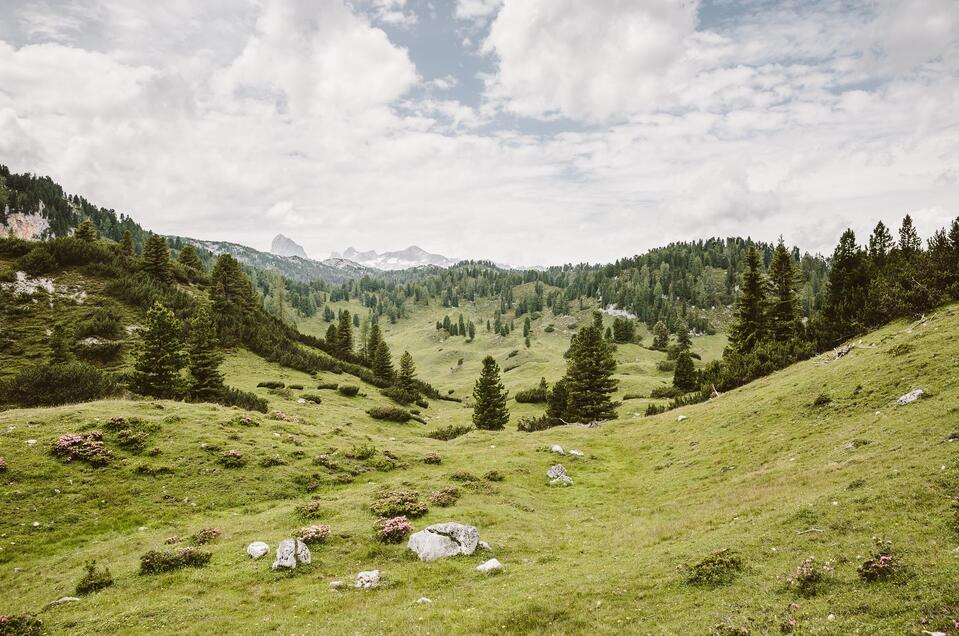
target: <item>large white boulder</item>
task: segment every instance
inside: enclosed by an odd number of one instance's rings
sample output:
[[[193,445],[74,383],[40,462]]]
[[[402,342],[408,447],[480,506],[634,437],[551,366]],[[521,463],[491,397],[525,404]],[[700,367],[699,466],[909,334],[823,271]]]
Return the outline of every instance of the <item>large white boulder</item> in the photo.
[[[275,558],[272,567],[273,570],[284,569],[295,569],[297,563],[306,564],[311,564],[311,555],[309,549],[304,542],[298,539],[287,539],[280,542],[278,546]]]
[[[261,541],[254,541],[247,546],[246,551],[249,556],[254,560],[266,555],[269,551],[269,545]]]
[[[418,555],[421,560],[430,561],[460,555],[470,555],[474,553],[479,543],[479,536],[478,531],[475,527],[453,522],[430,525],[423,530],[415,533],[410,536],[407,547]]]
[[[897,403],[900,405],[906,405],[914,402],[918,400],[923,397],[924,393],[924,389],[914,389],[897,399]]]
[[[557,444],[555,444],[551,446],[551,452],[554,453],[561,455],[565,455],[565,453],[563,447]]]
[[[359,572],[356,578],[355,588],[360,589],[372,588],[379,583],[381,576],[381,570],[373,570],[371,571],[367,571]]]

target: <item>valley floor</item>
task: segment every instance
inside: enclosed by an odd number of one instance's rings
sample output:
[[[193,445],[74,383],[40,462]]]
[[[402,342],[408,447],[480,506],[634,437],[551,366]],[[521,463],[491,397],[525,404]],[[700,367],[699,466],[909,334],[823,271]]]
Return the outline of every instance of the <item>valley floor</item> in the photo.
[[[172,402],[106,401],[64,407],[0,412],[0,452],[10,468],[0,478],[0,614],[36,613],[52,633],[96,634],[705,634],[721,623],[757,634],[778,634],[792,618],[802,634],[921,634],[923,630],[953,633],[959,614],[959,514],[953,507],[959,485],[959,341],[959,309],[951,305],[917,326],[900,321],[862,338],[845,358],[815,358],[699,405],[646,419],[627,401],[618,420],[596,428],[568,426],[532,434],[516,432],[515,420],[502,432],[474,431],[448,442],[426,438],[427,431],[471,420],[468,407],[436,400],[424,412],[429,424],[389,424],[369,419],[364,410],[387,402],[371,386],[355,399],[315,388],[319,380],[354,384],[350,376],[308,377],[238,351],[225,365],[230,384],[263,394],[282,416],[254,416],[258,426],[243,426],[232,409]],[[492,577],[474,571],[489,553],[422,564],[401,545],[374,542],[370,504],[380,490],[417,490],[422,497],[453,485],[463,494],[453,507],[432,506],[414,527],[452,520],[476,526],[506,570]],[[451,352],[427,327],[437,318],[423,315],[420,332],[386,333],[395,354],[415,347],[422,376],[463,398],[471,387],[480,353]],[[52,458],[50,448],[59,435],[102,429],[115,416],[143,418],[150,433],[143,453],[124,451],[111,431],[104,434],[115,460],[102,469]],[[157,575],[138,575],[140,555],[212,525],[222,530],[208,567]],[[269,557],[253,561],[243,551],[255,539],[276,544],[310,522],[331,525],[331,538],[313,549],[313,563],[290,572],[271,572]],[[743,556],[744,568],[726,585],[703,587],[686,583],[690,565],[725,547]],[[874,535],[892,540],[901,566],[893,580],[864,584],[856,569],[871,553]],[[785,582],[809,556],[834,564],[835,571],[818,595],[801,596]],[[73,591],[89,559],[110,568],[116,584],[76,602],[47,605]],[[509,358],[511,343],[493,351],[502,362],[530,355],[527,368],[504,374],[511,389],[532,384],[556,368],[536,363],[538,344]],[[323,396],[322,405],[297,403],[301,390],[278,396],[255,385],[274,378]],[[546,470],[562,462],[575,483],[567,489],[547,486]],[[351,589],[357,572],[382,569],[383,585],[369,590]],[[620,378],[647,392],[652,381],[623,365]],[[637,367],[656,364],[644,348],[621,347]],[[227,469],[218,460],[227,449],[239,450],[247,464]],[[310,499],[320,499],[318,518],[306,519],[297,507]],[[895,399],[918,387],[927,397],[903,407]],[[582,459],[550,452],[552,444],[585,452]],[[319,454],[336,457],[336,469],[313,462]],[[428,452],[442,456],[439,466],[422,462]],[[501,482],[483,478],[492,469],[505,477]],[[348,582],[345,589],[330,589],[335,580]]]

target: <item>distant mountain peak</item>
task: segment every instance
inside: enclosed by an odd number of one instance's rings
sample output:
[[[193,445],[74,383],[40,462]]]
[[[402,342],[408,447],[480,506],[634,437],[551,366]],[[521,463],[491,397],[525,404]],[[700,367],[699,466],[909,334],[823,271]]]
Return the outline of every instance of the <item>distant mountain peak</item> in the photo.
[[[379,253],[373,250],[359,252],[352,246],[347,248],[342,254],[335,252],[331,253],[331,259],[345,258],[365,266],[388,271],[399,270],[432,265],[445,268],[453,266],[460,261],[438,254],[431,253],[416,245],[412,245],[402,250]]]
[[[271,244],[271,253],[281,256],[289,257],[294,256],[306,259],[308,258],[304,248],[291,239],[285,236],[281,233],[276,235]]]

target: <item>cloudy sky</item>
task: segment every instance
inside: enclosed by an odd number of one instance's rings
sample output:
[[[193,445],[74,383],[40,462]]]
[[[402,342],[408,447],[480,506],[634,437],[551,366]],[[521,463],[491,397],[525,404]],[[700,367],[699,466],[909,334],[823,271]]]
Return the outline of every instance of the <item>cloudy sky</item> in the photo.
[[[203,0],[0,0],[0,160],[13,170],[50,174],[70,191],[132,215],[153,231],[240,242],[265,250],[275,232],[284,232],[317,258],[352,245],[359,249],[399,249],[413,243],[445,255],[531,264],[610,260],[674,240],[733,234],[771,240],[780,235],[810,251],[830,251],[844,226],[865,233],[879,218],[897,226],[903,213],[912,213],[924,235],[959,214],[959,1],[945,0]]]

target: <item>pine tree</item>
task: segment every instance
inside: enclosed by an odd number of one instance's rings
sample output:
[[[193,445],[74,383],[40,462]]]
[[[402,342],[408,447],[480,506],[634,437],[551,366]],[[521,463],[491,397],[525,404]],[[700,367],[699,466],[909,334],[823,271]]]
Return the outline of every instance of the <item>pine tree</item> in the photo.
[[[466,336],[466,327],[463,315],[461,313],[458,318],[457,329],[457,334],[462,336]]]
[[[468,331],[468,337],[470,341],[474,341],[476,333],[476,329],[474,324],[471,320],[467,325]]]
[[[252,309],[255,304],[255,296],[251,282],[244,273],[238,261],[232,256],[228,254],[223,254],[218,257],[211,274],[211,298],[213,302],[215,313],[220,314],[236,310],[244,311]],[[146,248],[143,255],[146,259]]]
[[[864,252],[857,246],[855,235],[851,229],[847,229],[842,235],[832,257],[825,302],[824,313],[828,332],[829,346],[842,338],[852,334],[860,328],[865,310],[869,279]]]
[[[899,249],[901,254],[908,259],[912,257],[922,249],[922,243],[914,226],[910,215],[907,214],[903,220],[899,232]]]
[[[799,275],[791,257],[781,238],[774,251],[769,271],[769,282],[770,294],[768,316],[768,331],[773,340],[780,342],[786,342],[792,339],[797,334],[799,326],[799,306],[798,289],[800,284]]]
[[[273,275],[270,287],[271,293],[271,297],[270,308],[272,315],[282,322],[286,322],[287,317],[286,315],[287,293],[286,285],[284,279],[279,273],[275,272]]]
[[[132,236],[129,230],[125,230],[120,241],[120,253],[126,257],[133,257],[135,251]]]
[[[555,383],[548,393],[546,414],[548,418],[567,420],[569,419],[568,407],[569,405],[569,397],[566,379],[562,379]]]
[[[680,322],[677,328],[677,345],[681,351],[690,351],[692,344],[689,329],[686,322]]]
[[[372,364],[372,371],[375,378],[388,382],[392,382],[394,375],[394,371],[389,347],[385,341],[381,339],[378,344],[374,353]]]
[[[654,337],[652,347],[653,349],[662,351],[666,349],[668,344],[669,334],[668,328],[664,322],[661,320],[654,325],[653,330]]]
[[[187,244],[179,251],[177,258],[178,262],[185,266],[185,267],[199,271],[203,271],[203,264],[195,248],[191,245]]]
[[[71,358],[69,338],[66,328],[61,324],[57,324],[52,328],[49,343],[51,351],[51,360],[55,363],[61,363],[68,362]]]
[[[531,331],[531,321],[529,316],[527,316],[524,321],[523,332],[523,336],[528,339],[530,335]]]
[[[415,379],[416,381],[415,365],[412,356],[408,351],[404,351],[400,358],[399,364],[400,366],[399,373],[397,377],[396,386],[409,395],[413,396],[417,394]]]
[[[875,227],[869,239],[868,254],[871,263],[877,268],[881,268],[885,263],[887,257],[894,246],[892,237],[888,229],[881,220]]]
[[[372,364],[373,361],[380,343],[383,339],[378,323],[373,321],[369,329],[368,338],[366,344],[367,359]]]
[[[89,218],[85,218],[76,229],[74,235],[75,239],[86,242],[92,242],[96,241],[98,237],[98,233],[95,226]]]
[[[486,356],[483,361],[483,367],[480,375],[474,386],[473,395],[475,402],[472,419],[476,428],[487,430],[502,430],[509,420],[509,413],[507,409],[507,393],[504,386],[500,380],[500,368],[492,356]]]
[[[612,419],[616,418],[616,405],[611,398],[616,389],[617,382],[612,376],[616,369],[616,364],[611,345],[603,339],[601,330],[594,324],[584,328],[573,337],[565,379],[568,393],[568,402],[567,413],[571,419],[584,422]]]
[[[766,286],[761,268],[760,255],[754,246],[750,244],[745,261],[746,269],[744,273],[739,296],[736,301],[735,320],[730,332],[730,343],[741,353],[747,353],[752,351],[764,337],[766,328],[765,317],[766,296],[765,291]]]
[[[697,377],[693,362],[688,350],[683,348],[677,358],[673,381],[673,385],[683,391],[687,392],[695,390],[698,386]]]
[[[201,401],[214,401],[224,391],[223,373],[218,369],[224,358],[218,349],[218,342],[212,308],[209,302],[200,302],[190,325],[190,332],[188,341],[189,371],[191,380],[190,393],[192,398]]]
[[[159,281],[170,284],[173,280],[173,272],[170,260],[169,248],[165,239],[161,235],[151,234],[145,243],[143,256],[144,262],[144,269]]]
[[[132,387],[137,393],[163,399],[173,399],[179,392],[180,379],[179,374],[185,363],[185,356],[182,348],[181,325],[171,311],[157,301],[147,313],[142,344],[136,358],[132,380]]]

